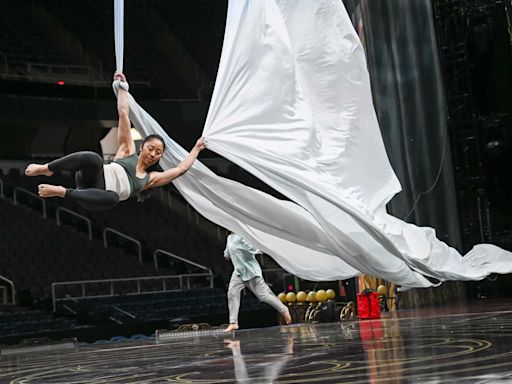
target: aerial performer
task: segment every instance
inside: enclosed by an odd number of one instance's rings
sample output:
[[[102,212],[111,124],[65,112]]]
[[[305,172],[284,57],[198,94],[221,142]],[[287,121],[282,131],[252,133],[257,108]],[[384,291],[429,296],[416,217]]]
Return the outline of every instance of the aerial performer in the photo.
[[[266,283],[263,277],[262,271],[260,266],[256,259],[256,255],[263,253],[255,248],[239,235],[232,232],[227,238],[226,247],[224,253],[224,257],[232,262],[234,269],[229,283],[228,290],[229,326],[225,329],[225,333],[239,329],[238,320],[238,316],[240,305],[241,293],[244,288],[249,288],[259,300],[270,305],[282,315],[286,324],[291,323],[291,316],[289,310],[277,297]]]
[[[188,171],[204,147],[202,138],[198,140],[188,156],[176,166],[162,172],[149,170],[158,164],[166,149],[164,138],[156,134],[147,135],[142,143],[139,154],[137,156],[135,143],[131,135],[131,123],[129,117],[129,110],[128,97],[129,86],[123,73],[118,72],[114,73],[114,84],[118,89],[117,107],[119,116],[118,131],[118,150],[112,163],[104,164],[103,160],[96,152],[84,151],[69,154],[63,157],[45,164],[29,164],[25,171],[26,176],[52,176],[55,172],[70,171],[75,173],[76,189],[50,184],[40,184],[37,189],[40,197],[59,197],[76,202],[83,207],[90,210],[103,210],[115,207],[118,203],[147,190],[167,184],[179,177]]]

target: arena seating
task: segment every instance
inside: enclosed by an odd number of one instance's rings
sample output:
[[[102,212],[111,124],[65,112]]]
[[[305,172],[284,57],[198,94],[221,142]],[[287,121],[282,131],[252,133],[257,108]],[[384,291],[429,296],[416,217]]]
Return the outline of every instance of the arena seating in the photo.
[[[19,310],[13,311],[10,313],[0,311],[0,338],[16,335],[24,335],[28,337],[32,334],[74,328],[79,326],[73,318],[63,317],[54,317],[53,315],[43,311],[37,310]]]
[[[220,275],[227,281],[232,270],[231,264],[225,261],[222,256],[225,245],[224,237],[219,238],[201,229],[193,222],[170,209],[164,207],[154,196],[140,204],[135,198],[124,202],[112,210],[95,212],[85,210],[76,204],[58,199],[51,199],[47,200],[50,212],[60,205],[91,219],[96,238],[102,238],[102,231],[106,226],[122,232],[142,242],[145,260],[152,261],[152,253],[157,249],[162,249],[212,269],[216,275]],[[49,181],[44,177],[28,178],[15,171],[10,171],[9,176],[4,178],[7,196],[12,196],[12,186],[16,185],[35,192],[39,183]],[[232,166],[225,176],[244,181],[249,183],[254,182],[254,178],[246,172],[241,172],[238,167]],[[64,175],[53,175],[53,182],[66,186],[73,186],[73,181]],[[280,196],[260,182],[258,188]],[[277,264],[267,257],[269,265],[264,268],[278,268]],[[187,268],[184,272],[190,273],[199,271]],[[161,191],[155,190],[153,194],[157,195]],[[39,208],[35,203],[34,208]]]
[[[150,321],[162,319],[167,319],[171,321],[175,319],[191,319],[227,313],[227,306],[226,291],[222,289],[196,289],[191,291],[129,296],[119,296],[108,298],[82,300],[74,305],[68,302],[77,312],[87,313],[93,323],[101,323],[113,318],[123,322],[131,322]],[[250,292],[242,296],[241,311],[248,311],[266,309],[266,305],[258,301]],[[125,316],[127,312],[131,316]]]
[[[42,218],[39,214],[22,207],[15,206],[1,199],[2,221],[11,223],[0,227],[0,236],[3,240],[0,244],[0,274],[8,277],[14,282],[18,292],[29,291],[32,297],[37,299],[50,296],[50,287],[52,282],[120,278],[140,276],[153,276],[157,274],[150,264],[140,264],[136,255],[124,253],[116,248],[105,249],[101,241],[97,240],[89,241],[87,237],[71,228],[67,227],[57,227],[55,223]]]
[[[188,0],[185,7],[181,0],[159,0],[151,3],[174,33],[187,47],[195,58],[209,75],[211,79],[215,78],[220,57],[224,33],[227,8],[227,0],[221,0],[214,1],[208,0]],[[194,28],[189,27],[194,24]]]
[[[208,267],[216,272],[227,274],[231,269],[231,265],[223,260],[224,238],[217,238],[198,228],[196,224],[166,208],[162,212],[162,204],[155,198],[151,197],[141,204],[134,198],[124,202],[112,210],[104,211],[88,211],[73,203],[59,199],[48,199],[47,203],[50,211],[55,210],[59,205],[68,208],[91,219],[97,237],[102,238],[103,228],[109,227],[122,232],[142,242],[144,246],[145,259],[151,260],[153,252],[157,249],[162,249]],[[49,181],[44,177],[28,178],[22,175],[18,171],[11,170],[8,176],[4,177],[7,196],[12,196],[12,189],[17,186],[36,192],[38,183]],[[52,177],[52,182],[71,187],[73,183],[71,178],[61,174]],[[34,203],[34,208],[38,209],[38,204]],[[155,195],[161,192],[154,190]]]
[[[140,82],[149,82],[151,86],[162,89],[161,98],[197,98],[197,93],[184,82],[173,65],[155,45],[149,32],[151,25],[141,27],[141,22],[139,8],[147,5],[146,3],[126,2],[125,9],[125,56],[124,65],[129,80]],[[108,2],[96,0],[90,1],[78,1],[64,7],[59,0],[51,0],[44,3],[46,8],[57,17],[62,24],[77,37],[84,46],[88,50],[102,61],[106,74],[106,79],[110,80],[115,64],[113,45],[113,2]]]
[[[197,99],[199,90],[187,83],[172,59],[173,51],[162,51],[162,47],[155,42],[154,36],[165,32],[150,29],[156,27],[145,17],[150,9],[159,16],[208,76],[211,82],[214,81],[220,57],[227,5],[227,1],[215,2],[201,0],[187,1],[160,1],[139,0],[125,2],[125,51],[124,68],[130,81],[144,83],[159,90],[160,99]],[[83,65],[71,52],[66,52],[62,45],[57,44],[58,38],[52,28],[45,28],[35,20],[35,13],[29,11],[34,4],[46,10],[62,27],[79,41],[83,48],[99,60],[103,67],[103,80],[110,81],[115,65],[113,43],[113,3],[100,0],[80,0],[65,4],[58,0],[37,1],[21,0],[15,3],[9,2],[3,3],[0,15],[0,52],[6,59],[9,66],[8,72],[22,74],[26,73],[27,63],[31,63],[74,66]],[[0,73],[3,64],[0,55]]]
[[[17,69],[22,71],[26,70],[26,63],[67,64],[71,64],[76,65],[80,63],[74,61],[70,55],[56,48],[53,38],[49,36],[39,27],[37,23],[30,22],[30,16],[26,11],[26,6],[28,2],[11,2],[7,1],[2,3],[0,15],[0,52],[5,55],[10,67],[10,71],[14,72]]]
[[[3,222],[9,222],[10,226],[0,226],[0,238],[6,239],[0,243],[0,274],[9,277],[14,281],[23,304],[28,305],[32,299],[48,300],[51,283],[57,281],[89,280],[201,272],[179,264],[171,265],[167,269],[155,271],[151,261],[140,264],[137,254],[123,251],[123,247],[110,247],[105,249],[100,238],[103,228],[111,227],[143,241],[146,256],[150,256],[155,249],[161,248],[214,269],[216,273],[216,286],[221,289],[194,289],[190,291],[136,295],[121,294],[113,297],[85,299],[78,302],[66,301],[67,307],[72,309],[58,312],[71,318],[58,318],[43,312],[28,316],[18,328],[19,332],[27,333],[75,326],[79,317],[79,324],[100,324],[116,322],[121,324],[169,319],[199,319],[204,316],[217,314],[222,318],[227,317],[226,284],[233,267],[221,257],[225,242],[201,230],[193,223],[169,210],[165,211],[159,201],[151,198],[143,203],[130,200],[107,212],[87,212],[74,205],[55,198],[46,200],[49,219],[44,219],[39,211],[41,202],[32,199],[33,209],[13,205],[12,200],[14,187],[21,187],[36,192],[37,184],[48,179],[42,177],[28,178],[20,174],[19,170],[13,169],[2,176],[7,199],[0,199],[0,210]],[[66,226],[57,227],[54,219],[55,209],[62,205],[89,217],[93,221],[97,237],[91,242],[84,233]],[[268,309],[249,292],[243,299],[242,311]],[[67,175],[55,175],[51,181],[70,186],[73,182]],[[16,332],[14,326],[0,335],[10,335]],[[29,197],[24,203],[32,205]]]

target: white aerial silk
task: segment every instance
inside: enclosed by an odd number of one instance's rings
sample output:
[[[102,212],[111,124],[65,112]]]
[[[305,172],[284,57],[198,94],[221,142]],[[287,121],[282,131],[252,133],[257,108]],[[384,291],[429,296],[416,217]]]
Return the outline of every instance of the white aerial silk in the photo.
[[[436,238],[434,230],[406,223],[387,214],[385,205],[401,188],[389,163],[381,137],[372,100],[370,81],[363,48],[340,0],[230,0],[222,55],[213,96],[204,130],[206,146],[244,168],[294,202],[281,201],[262,192],[216,175],[197,161],[187,174],[173,182],[179,191],[196,210],[209,219],[243,236],[252,244],[270,255],[287,271],[308,280],[326,280],[343,279],[363,273],[383,278],[406,287],[426,287],[434,285],[425,275],[441,280],[479,280],[491,273],[508,273],[512,271],[512,254],[492,245],[478,245],[465,257]],[[130,117],[134,125],[146,134],[157,133],[165,137],[168,148],[161,163],[166,167],[173,167],[187,155],[186,151],[168,137],[161,127],[130,97]],[[116,52],[119,68],[122,63],[121,37],[116,36]]]

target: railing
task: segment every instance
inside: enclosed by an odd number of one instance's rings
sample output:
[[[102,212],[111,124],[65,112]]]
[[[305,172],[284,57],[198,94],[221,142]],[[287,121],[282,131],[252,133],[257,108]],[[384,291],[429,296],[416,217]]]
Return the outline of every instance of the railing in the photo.
[[[42,210],[44,219],[45,218],[47,218],[46,203],[46,201],[41,197],[29,191],[18,187],[14,189],[14,204],[19,206],[18,195],[21,192],[41,201],[42,205]]]
[[[26,70],[29,75],[35,74],[42,74],[53,77],[55,76],[58,77],[63,75],[72,76],[76,76],[80,78],[92,80],[97,80],[102,77],[92,68],[87,66],[69,65],[61,65],[38,63],[26,63]]]
[[[61,212],[64,212],[83,220],[87,223],[88,229],[88,234],[89,240],[93,240],[92,233],[92,223],[90,219],[86,217],[68,209],[63,207],[58,207],[56,211],[56,220],[57,226],[61,226]]]
[[[10,285],[11,289],[11,303],[14,304],[15,304],[16,300],[16,292],[14,283],[9,279],[5,277],[0,275],[0,279]],[[3,302],[6,303],[7,303],[7,292],[4,286],[3,289]]]
[[[100,80],[102,76],[95,70],[89,66],[67,65],[63,65],[39,63],[26,63],[26,75],[33,77],[43,75],[44,78],[53,79],[60,79],[60,76],[64,75],[69,76],[73,76],[72,78],[64,79],[62,80],[67,80],[90,81],[103,84],[107,86],[111,86],[109,81]],[[151,87],[151,82],[147,81],[132,81],[129,83],[139,86]]]
[[[36,2],[31,2],[30,6],[25,9],[33,19],[37,19],[46,29],[52,31],[52,36],[54,36],[61,47],[69,52],[74,56],[78,56],[81,63],[85,63],[89,66],[93,67],[100,77],[101,79],[103,72],[103,63],[90,52],[85,49],[80,41],[67,29],[63,25],[58,18],[53,15],[45,6]]]
[[[109,232],[114,234],[127,240],[132,242],[137,245],[138,249],[139,262],[143,263],[142,262],[142,247],[141,242],[123,233],[108,227],[104,229],[103,233],[104,247],[107,248],[108,246],[108,240],[107,233]]]
[[[160,276],[144,277],[117,279],[89,280],[78,281],[56,282],[52,283],[52,296],[53,310],[56,311],[58,302],[69,301],[76,301],[76,299],[112,297],[122,295],[130,296],[131,295],[152,294],[156,293],[185,291],[184,287],[190,290],[190,278],[203,277],[207,274],[185,274],[181,275],[164,275]],[[80,286],[81,295],[75,296],[67,293],[61,298],[57,298],[56,289],[60,286]],[[109,285],[109,293],[103,294],[88,295],[86,285],[94,285],[98,286],[105,283]],[[122,292],[116,293],[115,285],[121,283],[126,283],[129,282],[136,282],[137,288],[134,292]],[[141,287],[141,282],[161,279],[161,289],[143,290]],[[177,289],[169,289],[167,280],[174,280],[178,282]]]
[[[3,180],[0,179],[0,198],[4,198],[5,197],[4,192],[4,185]]]
[[[0,73],[0,78],[4,80],[15,80],[13,81],[25,80],[34,82],[35,81],[43,83],[55,83],[57,79],[55,77],[45,76],[41,74],[30,74],[26,73],[19,68],[14,68],[15,73],[11,74]],[[74,85],[96,87],[111,87],[111,81],[100,80],[96,80],[73,78],[64,79],[67,85]],[[150,88],[152,83],[146,81],[131,81],[130,83],[134,85],[138,85]]]
[[[122,309],[115,305],[113,305],[112,308],[116,310],[116,311],[133,319],[137,318],[136,317],[135,315]]]
[[[214,284],[214,278],[213,271],[205,266],[199,264],[186,259],[166,251],[159,249],[157,249],[153,254],[155,269],[157,270],[159,269],[158,262],[158,254],[164,255],[170,258],[178,260],[190,265],[194,266],[200,269],[207,271],[207,273],[199,274],[195,275],[208,277],[210,281],[210,288],[213,288]],[[187,281],[188,289],[190,289],[190,280]]]
[[[65,309],[71,313],[71,314],[76,315],[77,315],[77,311],[76,311],[67,305],[64,304],[63,307]],[[78,300],[75,299],[68,295],[66,295],[66,298],[72,301],[77,304],[78,304]]]

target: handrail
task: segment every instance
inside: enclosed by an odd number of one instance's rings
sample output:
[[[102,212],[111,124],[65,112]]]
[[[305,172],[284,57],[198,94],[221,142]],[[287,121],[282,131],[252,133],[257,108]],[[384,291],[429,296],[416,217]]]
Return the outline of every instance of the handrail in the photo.
[[[43,197],[41,197],[23,188],[17,187],[14,190],[14,197],[13,195],[15,205],[18,205],[18,192],[22,192],[41,201],[42,203],[43,217],[47,219],[46,202]]]
[[[51,284],[52,295],[53,311],[56,311],[56,306],[58,301],[63,301],[88,298],[92,298],[111,297],[119,295],[114,293],[114,284],[120,282],[137,281],[137,292],[124,293],[125,296],[134,295],[158,293],[166,292],[181,291],[183,290],[183,280],[185,277],[187,289],[190,289],[190,277],[211,277],[209,274],[201,273],[198,274],[168,275],[142,277],[107,279],[55,282]],[[57,286],[65,286],[67,285],[81,285],[82,296],[73,296],[66,294],[64,298],[57,298],[55,290]],[[110,283],[110,294],[96,295],[87,296],[85,288],[86,284],[95,284],[97,283]],[[162,289],[142,292],[140,282],[148,280],[162,280]],[[177,290],[167,289],[167,286],[165,282],[168,279],[177,279],[181,287]]]
[[[77,315],[77,312],[68,306],[67,305],[63,305],[63,307],[67,310],[73,315]]]
[[[2,179],[0,179],[0,198],[4,198],[5,197],[4,192],[4,184]]]
[[[65,212],[69,214],[79,218],[85,221],[86,221],[88,228],[89,241],[93,239],[92,234],[92,223],[90,219],[71,210],[63,207],[58,207],[56,211],[56,220],[57,226],[61,226],[61,221],[60,214],[61,212]]]
[[[109,227],[108,227],[104,229],[103,233],[104,247],[107,248],[108,246],[107,236],[107,232],[109,232],[113,233],[130,241],[136,244],[138,248],[139,262],[143,263],[142,262],[142,246],[140,241],[121,232],[116,230]]]
[[[0,276],[0,280],[2,280],[9,284],[11,287],[11,303],[14,304],[15,304],[16,298],[16,292],[14,282],[9,279],[1,275]]]
[[[195,266],[199,268],[207,271],[213,274],[212,270],[207,267],[181,257],[176,255],[172,253],[161,249],[157,249],[153,254],[153,256],[155,264],[155,269],[158,269],[158,264],[156,258],[155,260],[156,255],[160,253],[179,260],[191,265]]]
[[[66,297],[70,300],[76,303],[78,303],[78,300],[77,300],[69,295],[66,294]]]
[[[157,249],[153,254],[155,269],[158,270],[158,260],[157,258],[158,254],[163,254],[167,256],[181,261],[199,268],[203,270],[207,271],[210,276],[210,287],[213,288],[214,281],[213,276],[214,276],[213,271],[209,268],[207,267],[186,259],[182,257],[178,256],[167,251],[161,249]]]
[[[113,305],[112,308],[113,308],[117,311],[134,319],[137,317],[133,314],[122,309],[115,305]]]

